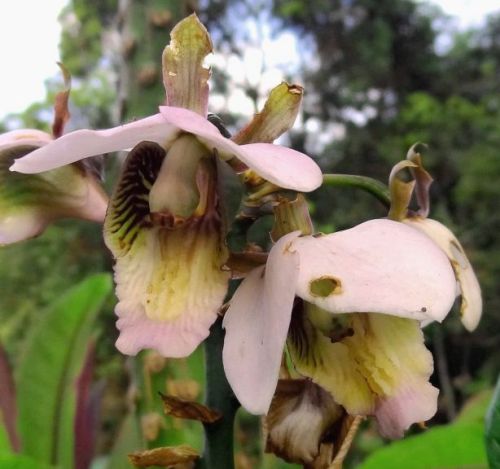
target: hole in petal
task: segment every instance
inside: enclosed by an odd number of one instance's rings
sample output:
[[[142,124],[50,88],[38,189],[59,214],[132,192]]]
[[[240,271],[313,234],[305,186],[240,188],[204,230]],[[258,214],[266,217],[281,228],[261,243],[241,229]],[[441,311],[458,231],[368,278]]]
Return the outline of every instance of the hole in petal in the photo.
[[[332,277],[321,277],[310,282],[310,291],[313,296],[322,297],[327,297],[332,294],[338,294],[342,293],[342,289],[341,282],[339,279]]]

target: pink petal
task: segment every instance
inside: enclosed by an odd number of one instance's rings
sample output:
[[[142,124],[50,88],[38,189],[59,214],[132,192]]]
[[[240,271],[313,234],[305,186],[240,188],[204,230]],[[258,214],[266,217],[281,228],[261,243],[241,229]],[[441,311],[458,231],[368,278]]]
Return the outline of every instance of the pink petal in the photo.
[[[106,130],[95,131],[91,130],[80,130],[69,133],[55,140],[50,144],[19,159],[11,166],[10,170],[29,174],[46,171],[75,162],[88,157],[110,152],[122,150],[132,147],[142,141],[151,141],[167,146],[177,134],[177,128],[165,122],[160,113],[141,120]]]
[[[252,169],[265,179],[281,187],[303,192],[309,192],[318,188],[322,183],[323,178],[321,170],[317,164],[308,156],[300,152],[278,145],[263,143],[253,143],[255,144],[241,145],[239,153],[235,155],[244,162]]]
[[[394,439],[403,437],[406,430],[414,423],[427,421],[433,417],[437,410],[437,402],[439,390],[427,382],[420,381],[416,381],[412,383],[408,382],[404,388],[398,390],[396,395],[389,397],[385,397],[380,400],[375,411],[375,415],[381,435],[387,438]]]
[[[367,221],[351,229],[316,238],[310,237],[300,238],[293,243],[300,256],[300,272],[297,288],[298,296],[332,313],[375,312],[420,320],[430,319],[441,321],[447,314],[453,305],[456,287],[454,274],[446,255],[425,235],[400,223],[383,219]],[[320,285],[327,286],[331,283],[331,291],[319,294],[313,290]]]
[[[216,149],[223,159],[228,159],[235,156],[265,179],[281,187],[304,192],[312,191],[322,184],[322,174],[320,169],[312,159],[305,154],[281,146],[264,143],[258,143],[239,146],[221,135],[217,128],[201,116],[186,109],[162,106],[159,111],[169,123],[187,132],[197,135],[200,140],[211,149]]]
[[[265,414],[268,410],[277,384],[282,355],[290,321],[295,292],[295,284],[298,274],[298,256],[290,250],[290,242],[298,236],[298,231],[282,237],[272,249],[265,268],[256,268],[246,277],[235,293],[223,322],[226,332],[223,354],[224,366],[227,378],[235,394],[245,409],[254,414]]]
[[[175,321],[166,323],[150,319],[142,312],[139,302],[128,309],[123,302],[116,307],[115,312],[118,316],[122,315],[117,322],[117,328],[121,331],[115,345],[121,353],[128,355],[135,355],[143,349],[154,349],[162,356],[176,358],[189,356],[208,335],[211,326],[217,317],[217,311],[223,301],[221,299],[216,306],[215,311],[203,311],[203,304],[200,309],[187,311]]]

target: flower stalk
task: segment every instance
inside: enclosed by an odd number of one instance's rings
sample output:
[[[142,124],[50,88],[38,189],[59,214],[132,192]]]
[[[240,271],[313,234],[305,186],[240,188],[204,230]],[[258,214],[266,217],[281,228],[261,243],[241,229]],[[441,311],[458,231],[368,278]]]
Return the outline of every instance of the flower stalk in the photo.
[[[236,413],[240,405],[229,385],[224,372],[222,357],[222,352],[225,334],[222,328],[222,319],[218,318],[211,328],[209,336],[204,343],[205,347],[206,393],[206,406],[219,412],[224,416],[219,420],[213,423],[204,424],[205,434],[205,446],[204,453],[199,466],[204,469],[217,469],[221,468],[230,469],[234,468],[233,428]]]
[[[383,183],[371,177],[345,174],[323,174],[323,185],[335,187],[350,187],[360,189],[371,194],[383,204],[389,208],[391,199],[388,187]]]

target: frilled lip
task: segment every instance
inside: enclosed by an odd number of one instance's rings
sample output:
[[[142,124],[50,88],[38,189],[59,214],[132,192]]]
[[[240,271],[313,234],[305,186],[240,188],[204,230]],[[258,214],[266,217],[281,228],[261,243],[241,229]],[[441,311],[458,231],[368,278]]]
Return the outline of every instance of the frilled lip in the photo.
[[[141,142],[129,153],[109,205],[104,227],[104,240],[115,258],[116,293],[119,301],[115,310],[118,317],[117,326],[120,332],[116,345],[122,353],[134,355],[143,349],[154,349],[166,357],[181,357],[189,355],[208,336],[210,327],[215,320],[225,297],[230,273],[223,268],[227,259],[227,249],[225,245],[225,226],[222,220],[215,161],[206,160],[198,166],[197,188],[200,192],[200,199],[195,213],[179,226],[164,226],[163,221],[154,220],[150,211],[150,197],[152,188],[165,158],[165,151],[157,144],[150,142]]]
[[[277,381],[282,354],[290,322],[293,299],[297,296],[333,314],[363,312],[380,313],[422,321],[430,319],[441,321],[451,309],[455,296],[455,279],[450,263],[442,251],[425,235],[400,223],[388,220],[372,220],[345,231],[318,237],[308,236],[300,237],[298,232],[288,234],[281,238],[272,250],[265,268],[259,268],[249,274],[234,295],[224,321],[226,336],[223,355],[227,377],[242,405],[254,414],[265,414],[268,410]]]
[[[425,347],[423,334],[418,321],[383,314],[367,313],[357,313],[333,316],[315,305],[299,302],[292,315],[292,323],[287,343],[290,359],[299,373],[307,377],[330,393],[334,400],[351,415],[372,415],[376,418],[380,433],[389,438],[400,438],[412,423],[429,420],[436,412],[438,390],[428,382],[433,370],[433,356]]]
[[[217,154],[223,159],[237,158],[265,179],[281,187],[302,192],[309,192],[319,187],[322,182],[322,174],[320,169],[312,159],[303,153],[277,145],[265,143],[257,143],[245,145],[238,145],[220,134],[219,130],[202,116],[190,110],[162,105],[159,113],[132,123],[105,130],[80,130],[66,134],[45,147],[17,160],[12,166],[10,170],[26,173],[35,173],[52,169],[95,155],[132,148],[141,141],[153,141],[167,148],[183,132],[191,133],[212,152]]]

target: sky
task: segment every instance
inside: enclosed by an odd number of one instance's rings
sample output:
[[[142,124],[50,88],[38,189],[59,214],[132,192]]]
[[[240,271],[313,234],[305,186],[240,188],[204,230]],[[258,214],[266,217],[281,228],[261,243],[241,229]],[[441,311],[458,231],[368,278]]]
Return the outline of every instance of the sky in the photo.
[[[59,73],[56,63],[59,59],[58,46],[60,34],[60,26],[57,20],[59,13],[68,0],[17,0],[0,2],[0,57],[2,61],[2,72],[0,76],[0,118],[9,113],[22,111],[30,104],[45,97],[44,80]],[[445,12],[456,17],[456,25],[460,28],[480,25],[486,14],[500,10],[499,0],[437,0],[433,2],[439,4]],[[281,46],[276,50],[283,50]],[[266,47],[266,53],[270,49]]]
[[[0,117],[11,112],[21,112],[30,104],[45,97],[44,80],[57,74],[59,69],[56,64],[59,59],[58,45],[60,34],[60,26],[57,20],[60,11],[68,0],[15,0],[15,1],[0,1],[0,59],[2,64],[0,78]]]

